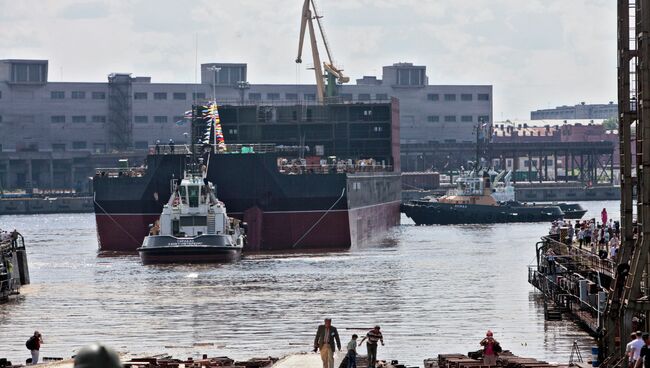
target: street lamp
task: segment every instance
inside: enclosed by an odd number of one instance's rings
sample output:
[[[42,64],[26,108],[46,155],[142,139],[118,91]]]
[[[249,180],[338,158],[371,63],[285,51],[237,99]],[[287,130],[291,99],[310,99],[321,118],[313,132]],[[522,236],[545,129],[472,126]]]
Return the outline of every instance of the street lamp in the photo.
[[[213,85],[212,87],[213,91],[212,95],[213,101],[217,102],[216,101],[216,88],[217,76],[221,68],[213,65],[207,68],[208,70],[213,71]]]

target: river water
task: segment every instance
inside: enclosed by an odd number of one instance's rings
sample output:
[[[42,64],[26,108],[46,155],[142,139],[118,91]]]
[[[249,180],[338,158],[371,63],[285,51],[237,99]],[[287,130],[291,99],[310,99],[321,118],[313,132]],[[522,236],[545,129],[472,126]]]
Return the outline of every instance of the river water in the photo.
[[[124,352],[139,354],[167,353],[182,357],[203,353],[241,358],[257,356],[277,356],[310,350],[316,328],[324,317],[331,317],[345,344],[353,333],[362,335],[375,324],[381,324],[387,346],[379,348],[379,358],[399,359],[407,364],[422,366],[423,359],[442,353],[465,353],[479,348],[478,343],[490,328],[504,348],[517,354],[555,362],[567,362],[575,339],[585,357],[594,341],[570,321],[545,321],[539,296],[527,282],[527,266],[534,262],[535,242],[549,230],[546,223],[417,227],[405,216],[401,226],[375,245],[343,252],[247,256],[239,263],[216,266],[142,266],[137,255],[106,257],[98,255],[93,214],[0,216],[0,228],[17,228],[26,239],[32,284],[22,288],[19,298],[0,306],[0,355],[18,363],[29,356],[24,343],[36,328],[45,336],[40,356],[69,357],[84,344],[100,341]],[[582,203],[590,212],[585,216],[599,218],[602,207],[607,207],[611,218],[619,218],[618,201]]]

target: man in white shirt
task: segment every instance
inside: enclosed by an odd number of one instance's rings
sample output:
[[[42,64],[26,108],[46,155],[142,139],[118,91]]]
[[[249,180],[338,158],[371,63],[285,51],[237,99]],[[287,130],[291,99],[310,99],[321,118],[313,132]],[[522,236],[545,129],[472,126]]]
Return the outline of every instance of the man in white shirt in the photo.
[[[642,331],[637,331],[632,333],[630,337],[634,339],[626,345],[626,353],[628,357],[629,367],[634,367],[636,362],[639,358],[641,349],[645,344],[642,338]]]

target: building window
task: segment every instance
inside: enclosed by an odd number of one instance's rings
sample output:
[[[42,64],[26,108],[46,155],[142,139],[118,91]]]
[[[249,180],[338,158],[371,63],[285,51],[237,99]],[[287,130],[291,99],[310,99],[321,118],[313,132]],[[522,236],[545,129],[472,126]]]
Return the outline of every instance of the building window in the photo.
[[[86,116],[72,116],[72,122],[75,123],[86,123]]]
[[[148,142],[146,141],[137,141],[134,143],[135,149],[148,149]]]
[[[154,95],[154,100],[166,100],[167,98],[167,93],[165,92],[155,92]]]
[[[66,144],[64,143],[53,143],[52,146],[52,150],[56,152],[62,152],[66,150]]]
[[[444,119],[445,122],[456,122],[456,116],[445,116]]]
[[[13,63],[11,71],[11,82],[45,82],[45,64],[35,64],[17,63]]]
[[[146,100],[148,99],[148,95],[147,92],[135,92],[134,95],[134,99],[137,100]]]
[[[148,123],[148,116],[134,116],[134,122],[137,123]]]
[[[72,144],[72,148],[75,149],[86,149],[87,147],[87,142],[83,141],[73,141]]]
[[[167,116],[154,116],[154,122],[157,123],[167,123],[168,119],[167,120]]]
[[[106,93],[104,92],[92,92],[92,99],[97,100],[102,100],[106,99]]]
[[[2,123],[2,115],[0,115],[0,123]]]
[[[439,122],[439,116],[427,116],[427,121],[430,122]]]
[[[402,68],[397,70],[397,84],[404,86],[419,86],[424,85],[425,80],[424,73],[424,69],[418,68],[412,68],[414,69],[406,68]]]
[[[51,91],[51,99],[64,99],[65,97],[65,92],[63,91]]]
[[[304,100],[307,101],[315,101],[316,97],[315,94],[304,94]]]
[[[267,99],[270,100],[279,100],[280,98],[280,94],[278,93],[267,93]]]
[[[2,91],[0,91],[0,99],[2,99]]]
[[[489,94],[478,94],[477,99],[480,101],[489,101]]]
[[[92,122],[95,123],[106,123],[106,116],[102,116],[96,115],[94,116],[92,116]]]
[[[298,98],[297,94],[295,93],[289,93],[285,94],[285,96],[286,100],[297,100]]]
[[[427,94],[427,100],[432,101],[439,101],[439,94]]]
[[[51,123],[65,123],[65,121],[66,119],[64,115],[58,115],[56,116],[51,116]]]
[[[344,101],[352,101],[353,95],[349,93],[342,93],[338,96]]]
[[[461,94],[461,101],[472,101],[473,99],[473,95],[471,94]]]
[[[177,92],[173,93],[173,99],[176,100],[186,100],[187,98],[187,94],[182,92]],[[166,100],[166,97],[165,98]]]
[[[461,122],[471,122],[473,121],[473,117],[470,115],[463,115],[465,116],[461,116]]]
[[[85,99],[86,93],[85,95],[85,91],[72,91],[71,94],[71,98],[74,99]]]
[[[363,101],[369,101],[370,99],[370,94],[364,93],[362,93],[358,95],[358,100]]]
[[[229,129],[228,132],[231,135],[237,135],[238,133],[237,129]]]
[[[93,143],[93,152],[98,153],[105,153],[106,151],[106,144],[104,143]]]
[[[489,117],[488,115],[482,115],[478,117],[478,121],[481,122],[485,123],[489,123],[490,118]]]
[[[248,95],[248,99],[251,101],[261,101],[261,93],[249,93]]]
[[[388,100],[388,95],[384,93],[380,94],[376,94],[375,98],[377,99],[375,100]]]
[[[454,94],[444,94],[444,100],[447,101],[456,101],[456,95]]]
[[[206,94],[203,92],[192,93],[193,99],[194,100],[205,100],[206,98]]]

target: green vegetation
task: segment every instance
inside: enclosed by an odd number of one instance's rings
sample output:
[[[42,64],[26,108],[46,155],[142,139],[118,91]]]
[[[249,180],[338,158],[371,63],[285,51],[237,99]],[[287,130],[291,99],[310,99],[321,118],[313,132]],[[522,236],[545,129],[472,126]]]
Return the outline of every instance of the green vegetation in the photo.
[[[618,129],[618,117],[612,117],[603,121],[603,125],[605,129],[609,130],[613,130]]]

